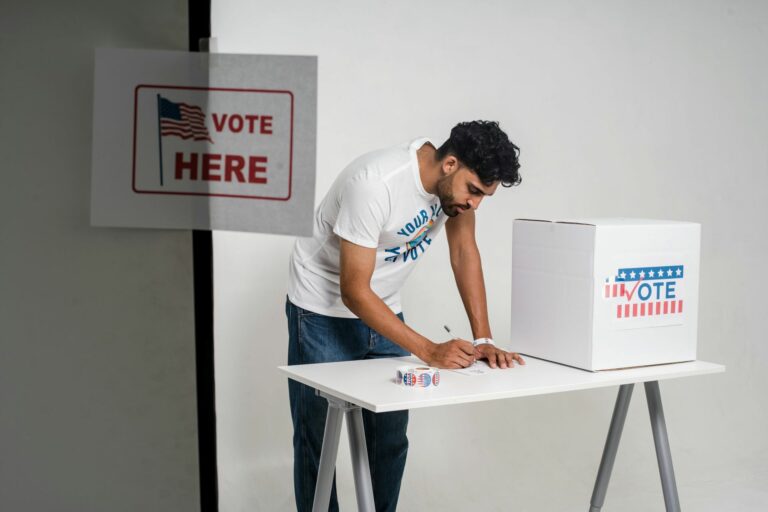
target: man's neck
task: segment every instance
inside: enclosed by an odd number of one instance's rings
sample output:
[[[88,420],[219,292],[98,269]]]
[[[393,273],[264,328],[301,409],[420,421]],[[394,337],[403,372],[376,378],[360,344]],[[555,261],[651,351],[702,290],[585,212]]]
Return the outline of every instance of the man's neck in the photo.
[[[435,157],[436,149],[431,143],[427,142],[417,150],[417,157],[421,182],[426,192],[432,194],[436,193],[438,180],[440,177],[440,164]]]

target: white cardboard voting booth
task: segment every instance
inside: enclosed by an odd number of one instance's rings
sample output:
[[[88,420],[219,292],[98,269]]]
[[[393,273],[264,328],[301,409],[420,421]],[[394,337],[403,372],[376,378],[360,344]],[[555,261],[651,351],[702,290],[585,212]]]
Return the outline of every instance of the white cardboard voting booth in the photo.
[[[700,234],[700,225],[696,223],[638,219],[588,219],[560,221],[518,219],[514,221],[511,323],[511,339],[514,349],[522,353],[592,371],[694,360],[696,356]]]

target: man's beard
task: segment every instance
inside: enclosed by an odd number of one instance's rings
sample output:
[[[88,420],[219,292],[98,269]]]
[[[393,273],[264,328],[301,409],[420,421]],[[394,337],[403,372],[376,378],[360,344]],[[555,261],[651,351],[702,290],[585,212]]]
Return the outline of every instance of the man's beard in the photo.
[[[459,213],[459,206],[454,203],[454,197],[451,190],[451,181],[450,176],[446,176],[438,180],[437,189],[437,193],[443,212],[449,217],[456,217]]]

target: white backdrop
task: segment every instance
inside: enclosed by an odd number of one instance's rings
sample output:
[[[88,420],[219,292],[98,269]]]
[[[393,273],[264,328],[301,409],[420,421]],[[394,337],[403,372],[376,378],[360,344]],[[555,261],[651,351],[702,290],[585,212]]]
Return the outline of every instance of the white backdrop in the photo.
[[[768,358],[761,312],[763,290],[757,270],[768,248],[765,232],[768,159],[768,4],[761,2],[694,1],[664,2],[455,2],[254,2],[223,0],[213,2],[213,32],[221,52],[319,55],[319,84],[317,201],[344,165],[358,154],[425,134],[444,139],[456,121],[495,118],[522,149],[522,186],[495,194],[478,212],[478,235],[486,276],[494,337],[503,341],[509,333],[512,218],[519,217],[636,216],[698,221],[703,224],[699,358],[728,364],[727,374],[665,383],[662,387],[681,501],[688,510],[761,510],[768,498],[768,415],[761,405],[768,380],[762,370]],[[487,510],[569,511],[587,509],[616,391],[602,390],[413,412],[409,432],[411,447],[400,502],[401,510],[461,510],[483,506]],[[283,310],[291,237],[216,232],[214,239],[216,296],[216,356],[221,512],[292,509],[291,434],[286,381],[274,367],[285,362],[288,341]],[[608,494],[606,509],[629,511],[663,510],[663,503],[642,388],[635,393]],[[447,318],[459,334],[469,335],[461,303],[451,279],[445,239],[441,238],[404,289],[405,318],[422,333],[441,340]],[[346,444],[342,444],[338,472],[342,508],[355,509]]]

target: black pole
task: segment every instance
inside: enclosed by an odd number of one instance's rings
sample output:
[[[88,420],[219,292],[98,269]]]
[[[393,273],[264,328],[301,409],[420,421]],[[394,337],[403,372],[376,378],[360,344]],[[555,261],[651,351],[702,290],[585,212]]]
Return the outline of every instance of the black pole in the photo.
[[[193,235],[193,256],[196,363],[198,438],[201,512],[218,512],[218,505],[217,440],[216,435],[213,324],[213,270],[212,233],[208,231],[194,230]]]
[[[200,512],[218,512],[218,488],[214,366],[213,265],[212,231],[193,230],[193,262],[196,364],[198,440],[200,478]],[[188,0],[188,21],[189,51],[200,51],[200,40],[210,38],[210,0]]]

